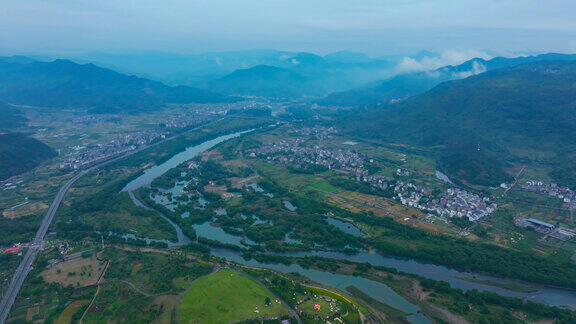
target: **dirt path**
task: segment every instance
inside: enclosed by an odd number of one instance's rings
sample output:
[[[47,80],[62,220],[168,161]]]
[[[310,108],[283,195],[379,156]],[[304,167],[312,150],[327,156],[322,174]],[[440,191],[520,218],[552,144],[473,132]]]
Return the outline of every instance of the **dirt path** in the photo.
[[[291,316],[293,317],[297,320],[299,324],[303,324],[298,314],[290,307],[288,303],[287,303],[267,287],[259,280],[241,271],[231,268],[227,268],[241,275],[249,278],[253,280],[259,284],[276,299],[277,299],[288,308]]]
[[[525,170],[526,166],[523,166],[516,176],[515,175],[514,180],[510,187],[507,188],[502,195],[503,198],[508,192],[509,191],[516,185],[519,178],[523,172]]]
[[[469,322],[464,318],[460,316],[454,314],[445,309],[442,308],[434,305],[430,303],[427,307],[440,314],[450,323],[459,324],[468,324]]]
[[[144,291],[143,291],[130,282],[125,280],[121,280],[121,282],[126,284],[130,286],[132,289],[146,297],[151,297],[161,295],[163,295],[167,293],[153,294],[147,293]]]
[[[99,293],[101,288],[101,283],[104,277],[104,276],[108,269],[110,264],[110,260],[107,260],[106,263],[105,267],[97,281],[96,286],[97,284],[97,289],[90,303],[83,313],[81,319],[80,317],[79,323],[82,324],[85,316],[90,308],[91,308]],[[97,254],[97,259],[100,260],[99,255],[102,251]]]

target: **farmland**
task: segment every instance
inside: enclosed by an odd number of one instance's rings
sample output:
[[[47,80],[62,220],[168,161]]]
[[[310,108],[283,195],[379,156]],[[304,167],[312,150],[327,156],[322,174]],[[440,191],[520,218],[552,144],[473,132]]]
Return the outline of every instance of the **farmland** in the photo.
[[[58,263],[41,273],[41,275],[46,282],[51,283],[55,282],[60,284],[63,286],[67,286],[71,285],[79,287],[84,287],[94,285],[100,276],[104,268],[105,262],[97,260],[95,256],[87,258],[78,258],[71,260]]]

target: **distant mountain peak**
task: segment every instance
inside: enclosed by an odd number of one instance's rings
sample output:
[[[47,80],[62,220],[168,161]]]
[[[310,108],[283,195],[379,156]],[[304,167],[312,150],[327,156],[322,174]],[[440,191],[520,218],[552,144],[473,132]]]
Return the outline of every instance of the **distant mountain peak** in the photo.
[[[325,62],[324,58],[315,54],[303,52],[302,52],[300,53],[299,53],[291,59],[292,64],[297,65],[315,65],[324,64]]]
[[[421,60],[425,58],[439,58],[441,55],[439,53],[430,51],[428,50],[421,50],[415,54],[408,56],[411,58],[417,60]]]

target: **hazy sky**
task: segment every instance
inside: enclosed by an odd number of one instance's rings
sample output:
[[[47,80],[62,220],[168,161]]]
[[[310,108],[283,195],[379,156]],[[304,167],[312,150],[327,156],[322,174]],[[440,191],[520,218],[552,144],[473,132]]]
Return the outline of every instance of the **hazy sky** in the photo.
[[[411,53],[423,49],[442,51],[449,49],[460,50],[491,50],[499,53],[552,51],[565,52],[576,52],[576,0],[241,0],[0,0],[0,51],[4,53],[40,53],[49,54],[100,51],[160,51],[184,53],[262,48],[323,53],[339,50],[355,50],[374,55]]]

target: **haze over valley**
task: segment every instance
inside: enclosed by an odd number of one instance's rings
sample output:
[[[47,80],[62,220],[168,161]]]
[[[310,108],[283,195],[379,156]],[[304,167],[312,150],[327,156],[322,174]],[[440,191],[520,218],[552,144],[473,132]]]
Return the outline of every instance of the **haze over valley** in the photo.
[[[576,5],[569,1],[355,1],[219,1],[131,2],[10,0],[0,5],[0,296],[0,323],[576,323],[576,148],[573,143],[576,127]]]

